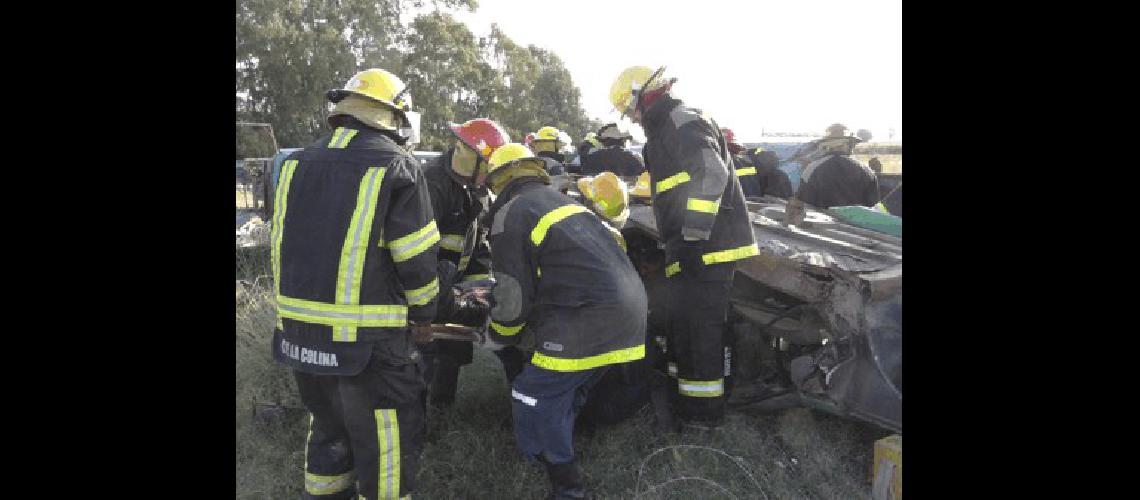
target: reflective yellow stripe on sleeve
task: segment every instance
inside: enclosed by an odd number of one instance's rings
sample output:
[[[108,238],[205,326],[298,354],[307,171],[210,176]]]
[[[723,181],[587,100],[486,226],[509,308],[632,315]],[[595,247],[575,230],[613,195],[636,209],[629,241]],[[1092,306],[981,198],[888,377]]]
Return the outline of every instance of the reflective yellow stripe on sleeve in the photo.
[[[702,255],[702,261],[706,264],[712,264],[729,262],[754,256],[760,254],[756,243],[733,249],[708,253]]]
[[[713,214],[717,213],[719,206],[719,201],[710,201],[697,198],[689,198],[687,204],[687,210]]]
[[[440,240],[440,236],[435,221],[431,220],[422,228],[406,236],[391,241],[388,245],[394,261],[398,263],[405,261],[414,257],[425,251]]]
[[[490,279],[491,275],[489,274],[470,274],[472,275],[467,275],[463,277],[462,283],[472,282],[477,281]]]
[[[372,167],[367,170],[360,183],[357,194],[357,200],[343,244],[338,269],[335,303],[342,305],[355,305],[360,303],[360,293],[367,246],[369,239],[378,199],[386,169],[382,167]],[[333,341],[351,342],[356,340],[356,330],[354,326],[343,325],[334,329]]]
[[[287,208],[287,199],[292,177],[298,164],[297,160],[287,160],[283,165],[274,200],[274,214],[271,224],[271,262],[276,295],[280,295],[281,269],[281,243],[283,236],[283,223]],[[279,314],[277,320],[277,328],[282,329],[283,325]]]
[[[531,233],[531,238],[534,245],[539,245],[543,242],[550,227],[554,224],[572,215],[589,211],[583,205],[574,204],[572,205],[565,205],[554,209],[542,216]]]
[[[512,336],[518,333],[525,325],[525,323],[515,326],[511,327],[502,325],[492,320],[490,323],[491,328],[499,334],[503,336]]]
[[[377,499],[383,499],[398,498],[400,489],[401,462],[400,441],[397,413],[395,409],[376,409],[375,414],[376,425],[378,436],[378,464]]]
[[[645,354],[645,345],[641,344],[633,347],[622,349],[584,358],[560,358],[548,356],[536,351],[533,356],[531,361],[533,365],[551,370],[564,372],[585,370],[607,365],[631,361],[644,358]]]
[[[680,262],[674,262],[670,264],[665,268],[665,273],[667,278],[672,276],[680,272]]]
[[[755,175],[757,172],[756,167],[746,167],[748,168],[737,169],[735,170],[737,177],[739,177],[751,175]]]
[[[409,306],[421,306],[426,304],[438,295],[439,289],[439,281],[437,276],[425,286],[405,292],[407,300]]]
[[[691,179],[687,172],[682,172],[666,178],[656,183],[656,193],[660,194],[673,188],[680,184],[690,181]]]

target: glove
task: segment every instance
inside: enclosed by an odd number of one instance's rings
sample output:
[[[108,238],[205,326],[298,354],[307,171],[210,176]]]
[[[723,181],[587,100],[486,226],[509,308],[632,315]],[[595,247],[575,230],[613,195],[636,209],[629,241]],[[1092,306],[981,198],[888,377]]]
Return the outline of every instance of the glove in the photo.
[[[682,241],[676,248],[675,254],[677,262],[679,262],[682,272],[689,274],[699,272],[704,266],[702,256],[703,244],[699,241]]]
[[[424,321],[426,322],[414,323],[411,326],[413,343],[414,342],[421,345],[431,343],[433,340],[430,321]]]

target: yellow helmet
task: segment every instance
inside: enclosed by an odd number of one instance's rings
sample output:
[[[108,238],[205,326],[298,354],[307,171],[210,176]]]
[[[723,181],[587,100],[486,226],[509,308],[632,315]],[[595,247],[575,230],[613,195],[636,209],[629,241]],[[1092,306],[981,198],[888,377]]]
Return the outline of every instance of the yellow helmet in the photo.
[[[411,111],[412,100],[407,86],[399,77],[385,70],[377,68],[373,68],[359,72],[348,81],[343,89],[330,90],[327,94],[327,99],[335,104],[349,95],[357,95],[388,106],[398,111]]]
[[[657,89],[666,84],[666,80],[660,77],[666,67],[661,67],[655,71],[651,68],[646,66],[631,66],[622,71],[611,85],[609,99],[615,110],[621,112],[622,116],[631,116],[638,100],[634,98],[644,91]]]
[[[540,158],[536,157],[531,149],[521,143],[508,143],[498,148],[493,152],[488,161],[488,169],[486,181],[492,191],[497,193],[512,179],[525,176],[536,176],[541,177],[549,184],[549,176],[545,169],[545,162]],[[516,163],[524,168],[509,168]],[[533,160],[533,162],[524,162],[524,160]]]
[[[642,197],[649,197],[651,196],[649,171],[644,171],[639,176],[630,194],[633,196]]]
[[[595,211],[607,219],[622,226],[629,213],[629,196],[628,189],[624,182],[612,172],[606,171],[594,177],[586,177],[579,179],[577,183],[579,190],[585,198],[591,202]]]
[[[559,140],[560,131],[556,128],[552,126],[544,126],[536,132],[534,140]]]

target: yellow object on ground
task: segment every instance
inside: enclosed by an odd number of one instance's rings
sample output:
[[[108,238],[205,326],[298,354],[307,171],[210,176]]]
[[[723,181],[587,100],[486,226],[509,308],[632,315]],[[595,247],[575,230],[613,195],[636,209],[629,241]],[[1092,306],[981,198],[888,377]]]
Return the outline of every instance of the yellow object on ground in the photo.
[[[902,435],[895,434],[876,441],[874,446],[872,480],[872,500],[900,500],[902,496],[901,486],[902,482]]]

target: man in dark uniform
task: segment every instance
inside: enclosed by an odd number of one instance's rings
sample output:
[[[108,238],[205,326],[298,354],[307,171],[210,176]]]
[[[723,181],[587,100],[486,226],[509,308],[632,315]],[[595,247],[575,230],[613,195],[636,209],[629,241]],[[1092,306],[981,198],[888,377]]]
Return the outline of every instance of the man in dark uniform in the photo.
[[[739,181],[731,170],[732,162],[720,129],[711,119],[669,95],[674,79],[663,77],[664,68],[634,66],[624,70],[611,86],[609,99],[616,109],[641,124],[648,140],[643,151],[652,182],[653,209],[661,239],[665,244],[670,293],[668,309],[671,315],[665,351],[668,367],[676,366],[675,405],[686,428],[708,429],[722,424],[725,408],[725,335],[729,292],[736,261],[759,254]],[[670,422],[661,422],[662,412],[657,412],[659,425],[669,428]],[[656,408],[662,399],[655,396],[653,401]],[[664,383],[659,383],[654,392],[660,392]]]
[[[567,145],[565,133],[552,126],[544,126],[534,133],[534,137],[531,142],[529,147],[540,157],[546,158],[554,161],[545,163],[548,175],[562,175],[566,173],[566,169],[563,166],[566,160],[565,154],[561,150]]]
[[[809,149],[810,153],[801,156],[798,160],[804,167],[796,196],[805,203],[820,209],[825,209],[837,206],[859,205],[872,207],[879,202],[878,183],[874,172],[867,166],[851,158],[854,147],[860,140],[856,137],[843,135],[847,128],[840,124],[834,124],[828,128],[828,136],[815,142]]]
[[[546,465],[552,489],[552,499],[581,499],[586,495],[572,445],[574,419],[587,400],[589,389],[604,377],[609,367],[641,359],[645,356],[646,295],[640,279],[622,248],[597,216],[572,199],[548,187],[550,180],[543,165],[523,144],[509,144],[497,149],[490,159],[486,185],[499,196],[489,211],[493,221],[490,236],[496,282],[490,328],[492,339],[499,343],[526,345],[535,354],[512,385],[514,426],[517,443],[525,456]]]
[[[491,257],[486,238],[487,229],[478,222],[488,202],[485,195],[480,196],[473,184],[478,166],[485,163],[493,151],[510,140],[506,131],[499,124],[487,119],[474,119],[462,124],[448,124],[457,139],[453,147],[424,166],[424,174],[430,190],[434,216],[441,234],[439,256],[440,262],[449,262],[452,266],[441,266],[441,287],[448,291],[452,282],[460,284],[490,279]],[[472,363],[473,349],[471,342],[441,339],[433,342],[423,353],[427,367],[426,377],[429,384],[430,403],[436,407],[445,407],[453,403],[456,395],[460,367]],[[503,364],[508,383],[520,372],[525,361],[523,353],[512,346],[494,351]],[[456,319],[439,316],[439,321],[448,322]]]
[[[619,176],[627,177],[640,175],[645,169],[644,162],[641,156],[629,150],[626,146],[631,137],[628,132],[620,129],[617,123],[610,123],[598,130],[597,137],[603,147],[591,151],[581,159],[581,174],[589,176],[597,175],[604,171],[609,171]]]
[[[439,287],[436,256],[439,238],[426,182],[416,159],[406,148],[417,136],[408,88],[398,77],[382,69],[370,69],[357,74],[341,89],[330,91],[327,98],[336,104],[327,121],[335,130],[284,160],[276,192],[271,241],[271,256],[278,314],[272,349],[275,360],[293,369],[302,402],[310,413],[304,472],[305,499],[402,498],[412,494],[423,439],[425,386],[417,343],[429,343]]]
[[[772,151],[761,148],[755,148],[745,152],[742,156],[755,171],[754,175],[749,176],[749,184],[746,184],[746,176],[738,168],[737,173],[745,190],[746,196],[773,196],[786,199],[792,197],[794,193],[788,174],[779,168],[779,157]]]

